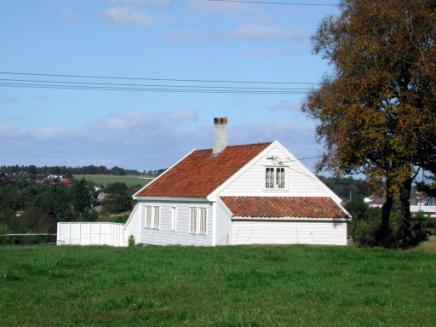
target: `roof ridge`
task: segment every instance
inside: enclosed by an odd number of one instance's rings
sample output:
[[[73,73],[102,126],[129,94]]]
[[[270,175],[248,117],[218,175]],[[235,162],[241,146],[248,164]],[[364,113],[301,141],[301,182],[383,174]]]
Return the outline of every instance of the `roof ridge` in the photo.
[[[325,195],[319,196],[310,196],[298,195],[300,196],[292,195],[282,195],[270,194],[268,195],[223,195],[219,197],[222,198],[317,198],[315,199],[324,198],[330,199],[334,200],[329,196]]]
[[[225,148],[245,147],[248,146],[262,145],[266,145],[267,144],[269,145],[275,142],[273,141],[267,141],[265,142],[258,142],[254,143],[242,144],[229,145]],[[212,150],[212,148],[202,148],[198,149],[194,149],[193,151],[199,151]]]
[[[269,142],[267,143],[260,143],[229,146],[225,149],[217,156],[212,156],[212,149],[202,150],[194,150],[180,160],[158,178],[134,195],[138,198],[145,196],[197,197],[206,197],[210,194],[263,151],[275,143]]]

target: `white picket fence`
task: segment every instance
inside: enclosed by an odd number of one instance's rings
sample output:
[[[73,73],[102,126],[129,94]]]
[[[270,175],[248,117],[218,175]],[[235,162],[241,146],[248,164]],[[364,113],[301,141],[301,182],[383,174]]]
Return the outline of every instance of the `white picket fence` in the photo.
[[[127,242],[124,236],[124,224],[119,223],[99,222],[66,222],[57,224],[57,245],[99,245],[122,246],[126,246]]]

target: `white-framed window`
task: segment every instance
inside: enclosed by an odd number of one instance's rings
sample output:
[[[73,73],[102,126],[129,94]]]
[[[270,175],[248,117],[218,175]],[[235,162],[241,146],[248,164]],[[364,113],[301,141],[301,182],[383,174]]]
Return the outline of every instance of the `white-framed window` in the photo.
[[[197,208],[190,208],[190,233],[196,233],[197,229]]]
[[[160,223],[160,208],[157,206],[156,205],[153,209],[154,213],[153,218],[153,228],[155,229],[159,229]]]
[[[268,167],[266,169],[265,179],[266,183],[265,184],[267,189],[272,188],[274,188],[274,168]]]
[[[172,207],[171,210],[171,230],[175,231],[177,228],[177,212],[176,207]]]
[[[190,233],[197,234],[207,234],[207,208],[190,208]]]
[[[152,228],[152,208],[151,206],[147,206],[146,209],[146,220],[145,227],[148,228]]]
[[[277,188],[282,189],[286,188],[285,187],[285,168],[283,167],[278,167],[280,168],[276,168],[276,184]]]
[[[145,215],[145,221],[144,226],[145,228],[154,229],[159,229],[160,223],[160,207],[156,206],[146,206],[144,211]]]
[[[199,233],[202,234],[206,234],[207,230],[207,209],[205,208],[200,208],[200,214]]]
[[[285,189],[286,185],[285,171],[285,167],[266,167],[265,172],[265,188],[268,189]]]

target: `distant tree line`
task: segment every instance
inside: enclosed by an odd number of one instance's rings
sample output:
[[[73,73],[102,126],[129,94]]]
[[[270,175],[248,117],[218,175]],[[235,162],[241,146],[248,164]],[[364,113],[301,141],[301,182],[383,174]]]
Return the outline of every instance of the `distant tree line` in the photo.
[[[32,175],[60,175],[69,176],[77,174],[80,175],[115,175],[119,176],[128,175],[139,175],[156,176],[162,173],[166,169],[146,170],[142,172],[134,169],[126,169],[115,166],[116,167],[108,168],[102,165],[98,166],[91,165],[78,167],[56,166],[46,166],[38,167],[34,165],[23,166],[15,165],[9,166],[0,166],[0,173],[9,174],[26,173]]]
[[[351,201],[355,197],[368,197],[371,193],[370,187],[369,183],[365,180],[354,179],[350,177],[345,178],[319,176],[318,176],[332,191],[345,201]]]
[[[73,181],[72,185],[54,184],[38,184],[30,182],[22,177],[11,181],[0,181],[0,235],[14,233],[56,233],[56,223],[64,221],[105,221],[124,222],[133,206],[132,196],[139,188],[138,186],[129,188],[123,183],[115,183],[106,185],[102,189],[95,187],[94,183],[83,179]],[[105,195],[103,200],[98,199],[99,192]]]

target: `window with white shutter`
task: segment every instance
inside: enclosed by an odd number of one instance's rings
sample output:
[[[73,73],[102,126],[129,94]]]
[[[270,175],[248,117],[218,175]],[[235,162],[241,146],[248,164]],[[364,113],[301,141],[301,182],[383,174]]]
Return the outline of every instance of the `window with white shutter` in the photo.
[[[199,233],[202,234],[206,234],[207,230],[207,209],[205,208],[200,208],[200,226]]]
[[[160,210],[159,210],[160,208],[156,206],[156,207],[153,208],[154,214],[153,228],[155,229],[159,229],[160,223]]]
[[[190,208],[190,232],[192,233],[196,233],[197,227],[197,208]]]
[[[274,187],[274,168],[266,168],[266,177],[265,175],[266,184],[265,184],[267,189],[275,188]]]
[[[285,179],[286,174],[285,167],[267,167],[265,171],[265,185],[266,189],[285,189],[286,185],[286,177]]]
[[[197,234],[207,234],[207,209],[205,208],[190,208],[190,233]]]
[[[146,222],[145,227],[147,228],[151,228],[152,224],[152,208],[151,206],[147,206],[146,209]]]
[[[280,189],[284,189],[285,187],[285,168],[281,167],[283,168],[276,168],[276,187]]]

